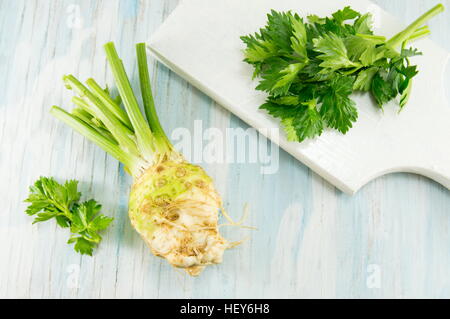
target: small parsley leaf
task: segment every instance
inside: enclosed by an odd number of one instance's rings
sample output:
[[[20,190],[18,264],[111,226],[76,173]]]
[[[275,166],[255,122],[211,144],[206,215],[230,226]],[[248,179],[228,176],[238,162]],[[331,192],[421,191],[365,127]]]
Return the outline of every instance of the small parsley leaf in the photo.
[[[292,124],[295,130],[297,137],[299,141],[303,141],[309,138],[314,138],[314,137],[322,134],[324,127],[324,122],[317,108],[317,101],[313,100],[309,102],[309,104],[304,106],[299,114],[293,119]]]
[[[354,79],[351,77],[344,77],[340,76],[333,79],[330,84],[328,92],[324,95],[320,112],[324,121],[326,122],[328,126],[337,130],[344,134],[348,132],[350,128],[352,128],[354,122],[356,122],[358,115],[355,102],[349,98],[353,90]]]
[[[77,190],[78,186],[78,182],[74,180],[68,181],[61,185],[53,178],[42,177],[30,187],[30,193],[25,202],[29,203],[26,213],[31,216],[35,216],[34,223],[43,222],[54,218],[59,226],[63,228],[70,228],[72,235],[68,243],[75,243],[75,250],[82,254],[92,255],[93,249],[100,243],[101,237],[98,232],[106,229],[111,223],[113,219],[100,214],[101,206],[94,200],[90,200],[83,203],[79,203],[82,194]]]
[[[343,40],[339,37],[333,33],[329,33],[318,38],[313,41],[315,50],[321,53],[317,58],[323,61],[319,66],[323,68],[322,73],[327,73],[336,71],[342,69],[354,67],[358,67],[358,64],[350,60],[348,53]]]
[[[370,91],[370,90],[372,86],[373,78],[378,71],[378,68],[374,67],[371,67],[362,71],[358,74],[357,78],[353,86],[353,89],[355,90],[366,91],[364,92]]]
[[[354,19],[361,16],[362,15],[358,12],[352,9],[350,8],[352,7],[347,6],[347,7],[332,14],[332,16],[336,22],[336,23],[341,24],[345,21]]]
[[[373,21],[373,17],[371,13],[368,13],[361,16],[356,20],[354,25],[356,34],[365,34],[372,35],[373,33],[372,29]]]

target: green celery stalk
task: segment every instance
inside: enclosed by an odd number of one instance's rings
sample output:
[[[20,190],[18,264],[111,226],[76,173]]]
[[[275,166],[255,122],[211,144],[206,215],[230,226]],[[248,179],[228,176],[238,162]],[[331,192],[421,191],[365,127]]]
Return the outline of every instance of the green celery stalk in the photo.
[[[98,99],[102,101],[102,102],[115,116],[121,120],[121,122],[129,128],[132,129],[132,125],[130,121],[126,112],[122,109],[116,103],[110,96],[107,92],[100,87],[94,79],[90,78],[85,83],[91,88],[92,92]]]
[[[140,43],[136,45],[140,83],[140,84],[145,113],[147,120],[154,135],[160,152],[171,151],[172,147],[160,123],[159,119],[157,115],[151,87],[150,78],[148,68],[148,63],[147,58],[146,47],[145,43]]]
[[[431,32],[429,28],[428,27],[428,26],[423,26],[415,31],[411,37],[409,37],[407,41],[410,42],[410,41],[414,41],[420,38],[427,36],[432,33]]]
[[[119,145],[112,140],[105,137],[89,125],[61,108],[56,106],[53,106],[50,111],[51,114],[71,127],[76,131],[84,136],[100,147],[105,151],[124,164],[128,169],[134,173],[136,173],[142,162],[142,161],[139,157],[122,150]]]
[[[96,98],[94,94],[73,76],[69,75],[64,77],[64,79],[66,86],[71,88],[76,91],[87,104],[92,115],[102,121],[121,146],[127,151],[135,155],[139,155],[139,152],[136,146],[136,144],[132,137],[133,133],[130,129],[123,125],[120,121],[100,100]]]
[[[415,21],[411,24],[404,30],[393,37],[388,41],[387,40],[386,46],[394,49],[400,46],[404,42],[408,40],[416,31],[418,29],[422,26],[429,20],[435,16],[443,12],[445,9],[444,5],[438,4],[420,17]]]
[[[118,55],[113,42],[105,44],[104,48],[111,68],[121,97],[135,133],[137,145],[143,158],[149,161],[153,161],[155,148],[154,145],[154,137],[151,130],[139,108],[138,102],[134,94],[128,77],[122,62]]]

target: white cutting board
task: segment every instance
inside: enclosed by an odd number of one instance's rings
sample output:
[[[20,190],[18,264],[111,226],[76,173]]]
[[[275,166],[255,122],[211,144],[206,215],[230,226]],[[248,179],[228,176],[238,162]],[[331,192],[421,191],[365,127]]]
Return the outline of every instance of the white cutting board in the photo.
[[[344,192],[353,194],[370,181],[387,173],[400,172],[411,172],[426,176],[450,188],[450,107],[447,103],[444,87],[444,75],[450,53],[430,40],[425,39],[413,43],[425,55],[414,58],[413,63],[418,64],[420,72],[415,79],[411,99],[404,111],[399,114],[397,104],[386,105],[384,113],[377,109],[368,94],[354,96],[359,112],[359,120],[346,136],[331,130],[316,139],[302,143],[289,143],[282,132],[279,140],[275,140],[281,147]],[[278,128],[280,123],[258,108],[266,99],[265,93],[256,91],[257,80],[251,81],[253,68],[243,62],[242,45],[240,36],[255,32],[266,23],[266,14],[272,9],[283,11],[291,10],[303,16],[310,14],[327,15],[348,5],[361,12],[373,12],[375,19],[375,33],[390,36],[403,29],[404,25],[370,1],[362,0],[318,0],[310,1],[288,0],[184,0],[152,37],[149,43],[150,52],[160,61],[250,125],[256,128]]]

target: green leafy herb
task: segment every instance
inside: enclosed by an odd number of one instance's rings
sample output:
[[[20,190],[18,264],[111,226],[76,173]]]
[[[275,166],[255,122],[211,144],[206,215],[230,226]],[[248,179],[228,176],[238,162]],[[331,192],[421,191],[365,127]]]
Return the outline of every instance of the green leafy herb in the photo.
[[[46,221],[54,218],[59,226],[66,228],[70,228],[72,235],[68,242],[70,244],[74,243],[75,251],[92,256],[93,249],[99,244],[102,238],[99,234],[99,232],[106,229],[114,219],[101,214],[100,215],[101,205],[94,200],[89,200],[80,204],[81,193],[77,191],[78,182],[73,180],[60,184],[52,178],[41,177],[30,188],[30,193],[25,202],[30,203],[25,212],[30,216],[36,216],[33,224]]]
[[[429,34],[429,29],[424,23],[445,9],[440,3],[415,21],[407,28],[389,40],[382,36],[374,35],[372,28],[372,17],[370,13],[362,14],[347,6],[328,17],[308,16],[307,22],[296,13],[271,11],[268,15],[267,25],[258,32],[241,38],[246,45],[244,61],[254,66],[254,77],[260,77],[260,82],[256,89],[269,93],[267,101],[261,108],[280,120],[289,140],[300,142],[321,135],[326,127],[335,129],[345,134],[351,129],[358,117],[355,101],[351,100],[351,94],[356,91],[370,92],[380,109],[386,104],[398,98],[400,109],[404,107],[409,99],[412,86],[412,80],[418,73],[417,67],[410,64],[410,58],[422,54],[415,49],[406,47],[408,43]]]

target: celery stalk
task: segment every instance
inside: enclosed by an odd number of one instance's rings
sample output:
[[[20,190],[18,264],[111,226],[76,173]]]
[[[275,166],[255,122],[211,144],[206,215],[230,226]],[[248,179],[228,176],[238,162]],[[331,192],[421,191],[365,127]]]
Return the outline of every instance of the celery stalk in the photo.
[[[438,14],[442,13],[445,9],[444,5],[438,4],[420,17],[411,24],[404,30],[393,37],[387,41],[386,46],[392,48],[396,48],[400,46],[404,42],[408,40],[416,31],[418,29],[422,26],[429,20]]]
[[[50,111],[51,114],[68,125],[81,134],[93,142],[126,166],[131,170],[139,166],[140,159],[122,150],[117,143],[103,136],[98,132],[87,124],[59,107],[53,106]]]
[[[134,129],[138,147],[143,157],[148,160],[153,160],[155,150],[153,141],[154,137],[139,108],[138,102],[134,94],[129,80],[122,62],[119,57],[114,45],[111,41],[110,43],[105,44],[104,48],[118,88],[126,110]]]
[[[106,107],[118,118],[119,118],[121,122],[129,128],[132,129],[132,125],[125,111],[122,109],[120,107],[97,83],[93,78],[86,80],[86,84],[91,88],[92,92],[97,98],[101,100]]]
[[[136,156],[140,154],[132,137],[132,132],[125,126],[121,123],[119,119],[92,94],[86,87],[73,76],[69,75],[64,77],[64,79],[66,86],[71,88],[77,92],[88,106],[94,116],[102,121],[107,128],[125,150]]]
[[[152,131],[157,141],[159,149],[163,152],[171,150],[171,145],[161,125],[158,117],[156,111],[150,82],[150,78],[148,68],[147,56],[146,51],[146,46],[143,42],[136,45],[140,83],[141,91],[146,117]]]

